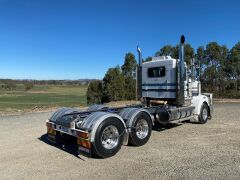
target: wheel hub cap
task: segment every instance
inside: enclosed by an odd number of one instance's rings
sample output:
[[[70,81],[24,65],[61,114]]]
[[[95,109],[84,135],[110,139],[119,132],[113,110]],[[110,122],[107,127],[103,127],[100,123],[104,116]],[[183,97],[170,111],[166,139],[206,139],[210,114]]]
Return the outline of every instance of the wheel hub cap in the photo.
[[[148,133],[148,124],[146,120],[144,119],[140,119],[142,120],[139,120],[136,126],[136,134],[139,139],[143,139],[147,137]]]
[[[208,112],[206,108],[204,108],[202,114],[203,119],[206,120],[208,116]]]
[[[117,128],[115,126],[111,125],[109,126],[107,126],[103,131],[101,139],[101,142],[104,148],[108,149],[112,149],[116,147],[118,145],[119,137],[119,132]]]

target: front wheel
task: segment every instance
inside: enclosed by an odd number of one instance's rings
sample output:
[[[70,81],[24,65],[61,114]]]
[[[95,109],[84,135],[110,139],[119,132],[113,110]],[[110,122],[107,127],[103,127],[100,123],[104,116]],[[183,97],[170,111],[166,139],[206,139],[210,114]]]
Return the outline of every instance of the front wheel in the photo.
[[[199,117],[199,123],[201,124],[205,124],[207,122],[208,118],[208,114],[209,110],[208,109],[208,105],[205,103],[203,103],[201,108],[200,113],[198,119]]]
[[[99,157],[105,158],[110,157],[116,154],[120,149],[123,142],[124,126],[118,119],[111,117],[109,118],[108,118],[101,123],[98,128],[95,135],[95,140],[93,144],[93,154]]]
[[[132,129],[129,135],[129,143],[135,146],[140,146],[146,144],[149,139],[151,135],[152,127],[152,122],[151,118],[146,114],[147,113],[141,112],[135,118],[133,122]]]

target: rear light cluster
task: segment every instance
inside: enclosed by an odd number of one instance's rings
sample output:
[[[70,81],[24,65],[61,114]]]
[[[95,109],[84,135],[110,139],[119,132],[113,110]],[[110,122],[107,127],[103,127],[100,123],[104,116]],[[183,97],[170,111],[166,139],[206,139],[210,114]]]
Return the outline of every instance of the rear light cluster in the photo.
[[[88,140],[83,139],[79,138],[78,137],[77,144],[88,149],[91,149],[91,142]]]
[[[88,149],[91,149],[91,142],[89,140],[89,133],[87,132],[77,131],[77,135],[78,139],[77,141],[78,145],[79,145]]]
[[[54,127],[54,124],[51,123],[47,121],[46,123],[47,129],[47,131],[48,137],[52,138],[56,136],[56,131]]]
[[[51,123],[47,121],[46,124],[48,130],[53,129],[54,129],[54,124]]]
[[[77,131],[77,137],[85,139],[88,139],[89,137],[89,133],[85,132]]]

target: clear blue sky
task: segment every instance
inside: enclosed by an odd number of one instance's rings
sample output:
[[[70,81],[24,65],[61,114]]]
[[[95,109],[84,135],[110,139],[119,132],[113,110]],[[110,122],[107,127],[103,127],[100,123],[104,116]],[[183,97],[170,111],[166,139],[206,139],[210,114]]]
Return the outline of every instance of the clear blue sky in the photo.
[[[102,78],[109,67],[114,67],[123,63],[125,53],[130,51],[136,53],[136,47],[139,43],[142,49],[144,57],[153,55],[161,46],[168,44],[174,45],[178,43],[181,34],[186,35],[186,40],[195,48],[208,42],[215,41],[230,48],[240,40],[240,1],[236,0],[202,0],[198,1],[194,0],[167,0],[163,1],[159,0],[87,0],[0,0],[0,78],[35,79],[59,79]]]

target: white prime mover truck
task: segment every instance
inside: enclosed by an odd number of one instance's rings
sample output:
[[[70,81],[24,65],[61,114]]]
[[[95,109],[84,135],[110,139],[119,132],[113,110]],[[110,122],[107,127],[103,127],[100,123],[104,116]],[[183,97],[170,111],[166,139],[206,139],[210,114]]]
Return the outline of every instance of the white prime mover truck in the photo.
[[[185,37],[181,36],[179,51],[179,60],[167,56],[153,57],[152,61],[142,63],[141,52],[138,47],[139,59],[139,63],[137,69],[137,90],[138,98],[142,100],[142,104],[122,107],[108,107],[104,105],[94,105],[89,107],[86,111],[82,111],[70,108],[62,108],[56,111],[46,122],[47,128],[47,136],[49,141],[58,145],[62,145],[66,139],[73,138],[78,147],[78,152],[89,156],[94,155],[104,158],[110,157],[116,154],[120,149],[122,145],[130,144],[136,146],[141,146],[149,141],[154,123],[160,123],[165,125],[171,123],[188,120],[202,124],[206,123],[212,116],[212,94],[208,93],[201,93],[201,85],[200,81],[195,79],[192,74],[191,76],[184,60],[184,47]]]

